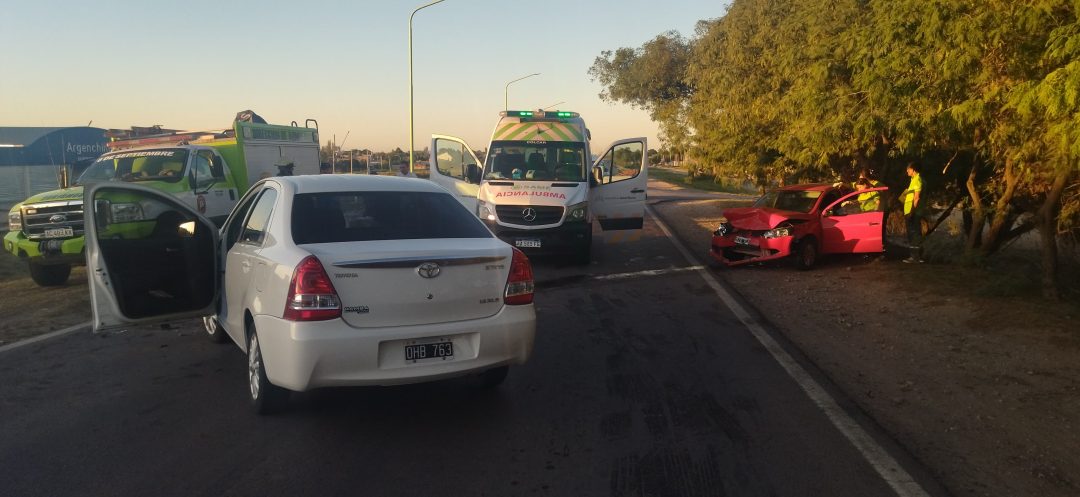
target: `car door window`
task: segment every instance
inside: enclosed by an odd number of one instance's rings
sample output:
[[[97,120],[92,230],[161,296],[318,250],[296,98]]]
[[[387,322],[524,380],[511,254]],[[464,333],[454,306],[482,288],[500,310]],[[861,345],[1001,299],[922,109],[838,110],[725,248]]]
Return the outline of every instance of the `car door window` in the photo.
[[[259,196],[260,191],[256,191],[246,197],[235,210],[232,217],[227,223],[223,231],[224,236],[222,242],[224,243],[226,251],[230,250],[240,237],[241,229],[246,223],[248,215],[254,202]]]
[[[462,145],[458,142],[452,140],[440,139],[436,139],[436,149],[434,152],[434,160],[438,172],[444,176],[451,177],[455,179],[464,179],[463,170],[463,166],[465,159],[465,152]]]
[[[213,152],[206,150],[200,150],[195,157],[194,172],[196,180],[196,189],[200,191],[205,190],[222,179],[215,176],[211,167],[211,163],[213,159]]]
[[[597,162],[597,168],[594,168],[594,175],[599,183],[604,184],[628,180],[637,177],[641,171],[642,157],[644,153],[642,142],[629,142],[619,144],[610,149],[601,160]]]
[[[239,242],[256,245],[261,245],[264,241],[266,229],[269,223],[277,195],[276,190],[267,187],[259,197],[251,211],[240,238]]]

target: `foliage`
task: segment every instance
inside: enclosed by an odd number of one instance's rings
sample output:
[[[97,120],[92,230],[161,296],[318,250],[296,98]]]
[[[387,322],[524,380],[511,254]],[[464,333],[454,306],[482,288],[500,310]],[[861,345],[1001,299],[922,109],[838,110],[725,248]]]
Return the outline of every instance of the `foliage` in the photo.
[[[900,191],[906,184],[902,171],[909,160],[923,164],[927,198],[948,204],[965,195],[972,220],[965,250],[988,257],[1009,240],[1037,226],[1041,232],[1075,232],[1080,224],[1080,191],[1076,180],[1080,157],[1080,0],[734,0],[723,17],[700,22],[689,40],[674,32],[663,33],[639,47],[602,52],[589,72],[603,87],[602,98],[643,108],[659,123],[665,149],[683,152],[717,177],[748,178],[763,186],[794,181],[849,179],[859,172],[870,172]],[[1046,272],[1052,261],[1043,257]]]

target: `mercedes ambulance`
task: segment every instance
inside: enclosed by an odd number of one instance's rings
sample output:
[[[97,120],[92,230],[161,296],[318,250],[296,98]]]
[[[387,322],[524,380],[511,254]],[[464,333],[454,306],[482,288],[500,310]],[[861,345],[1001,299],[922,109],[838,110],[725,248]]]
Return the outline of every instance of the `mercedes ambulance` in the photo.
[[[530,254],[569,254],[577,263],[590,262],[594,220],[604,232],[622,232],[642,229],[647,185],[647,142],[645,137],[619,140],[610,145],[594,163],[590,145],[591,134],[577,112],[538,111],[503,111],[493,132],[484,161],[478,160],[471,147],[462,139],[445,135],[432,135],[430,179],[454,193],[461,202],[476,213],[498,237]]]

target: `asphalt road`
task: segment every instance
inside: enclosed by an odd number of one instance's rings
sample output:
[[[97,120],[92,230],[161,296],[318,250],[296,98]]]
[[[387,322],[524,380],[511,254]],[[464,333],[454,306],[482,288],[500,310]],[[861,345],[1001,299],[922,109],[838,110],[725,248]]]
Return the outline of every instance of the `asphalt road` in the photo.
[[[506,382],[495,391],[476,390],[462,380],[401,387],[335,389],[295,395],[289,411],[273,417],[255,417],[247,404],[245,359],[236,346],[211,344],[196,325],[167,330],[144,328],[103,336],[81,331],[0,354],[0,496],[17,496],[420,495],[489,496],[526,495],[581,496],[884,496],[896,494],[694,271],[682,269],[688,265],[654,222],[648,220],[641,239],[624,243],[596,242],[594,263],[587,267],[565,266],[554,260],[536,260],[538,329],[535,353],[529,364],[512,370]],[[901,454],[895,454],[915,475],[925,473]]]

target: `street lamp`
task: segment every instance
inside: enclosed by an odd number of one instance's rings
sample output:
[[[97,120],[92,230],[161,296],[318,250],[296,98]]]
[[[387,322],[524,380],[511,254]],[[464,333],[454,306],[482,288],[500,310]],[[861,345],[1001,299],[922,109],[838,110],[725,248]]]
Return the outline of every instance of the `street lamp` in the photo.
[[[513,80],[509,82],[505,85],[504,92],[504,111],[508,110],[508,87],[513,83],[531,77],[540,75],[540,73],[534,73]]]
[[[416,8],[411,14],[409,18],[408,34],[409,38],[408,42],[409,56],[409,128],[409,169],[412,170],[414,160],[414,116],[413,101],[414,97],[413,92],[413,60],[412,37],[412,26],[413,18],[417,12],[423,9],[442,2],[446,0],[436,0]]]

